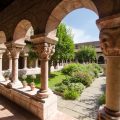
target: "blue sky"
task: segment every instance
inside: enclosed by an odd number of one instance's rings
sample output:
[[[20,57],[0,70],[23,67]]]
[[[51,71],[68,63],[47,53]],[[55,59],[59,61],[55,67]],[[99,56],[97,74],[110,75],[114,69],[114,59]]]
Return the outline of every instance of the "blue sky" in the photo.
[[[72,28],[72,31],[74,35],[74,43],[79,43],[93,41],[97,41],[99,37],[99,31],[96,25],[96,21],[98,18],[98,16],[92,11],[87,9],[81,8],[83,9],[77,9],[69,13],[62,21],[64,23],[69,27]]]

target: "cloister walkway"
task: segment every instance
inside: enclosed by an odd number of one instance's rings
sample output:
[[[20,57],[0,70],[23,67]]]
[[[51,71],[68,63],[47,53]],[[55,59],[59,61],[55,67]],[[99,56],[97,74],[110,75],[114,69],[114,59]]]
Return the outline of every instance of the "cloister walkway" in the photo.
[[[105,85],[105,77],[101,77],[96,79],[95,80],[90,87],[86,88],[79,99],[74,101],[69,100],[65,100],[58,96],[58,108],[60,111],[65,113],[69,115],[78,119],[79,120],[95,120],[98,110],[98,99],[99,97],[103,92]],[[15,104],[10,101],[2,96],[1,94],[0,97],[0,120],[40,120],[37,118],[32,114]],[[69,120],[69,118],[67,117],[68,119],[63,119],[65,120]]]
[[[62,99],[59,95],[58,98],[58,109],[63,112],[72,116],[73,117],[77,118],[79,120],[95,120],[96,116],[97,116],[98,108],[99,108],[98,101],[99,96],[103,93],[105,86],[105,77],[101,77],[96,79],[95,80],[91,85],[90,87],[86,88],[83,92],[81,96],[78,100],[73,101],[69,100],[66,100]]]

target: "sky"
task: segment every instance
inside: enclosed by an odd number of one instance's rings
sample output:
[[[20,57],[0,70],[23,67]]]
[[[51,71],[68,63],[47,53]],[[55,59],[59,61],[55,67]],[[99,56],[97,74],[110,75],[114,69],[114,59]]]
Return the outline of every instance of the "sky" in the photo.
[[[74,43],[80,43],[94,41],[98,41],[99,37],[99,31],[96,25],[96,21],[98,18],[98,16],[93,11],[83,8],[81,9],[77,9],[69,13],[62,21],[62,23],[64,23],[68,26],[66,27],[70,27],[72,30],[72,32],[74,36],[73,41],[74,39]]]

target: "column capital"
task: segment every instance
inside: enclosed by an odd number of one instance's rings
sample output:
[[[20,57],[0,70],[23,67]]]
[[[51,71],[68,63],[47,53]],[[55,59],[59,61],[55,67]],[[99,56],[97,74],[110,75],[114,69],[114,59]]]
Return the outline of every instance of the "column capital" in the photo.
[[[7,48],[11,54],[11,57],[14,58],[19,58],[19,54],[21,50],[22,50],[25,45],[26,44],[22,44],[18,43],[20,44],[16,43],[11,43],[13,42],[9,43],[6,44]]]
[[[50,37],[46,36],[43,34],[39,35],[33,36],[31,38],[33,43],[35,47],[35,50],[38,54],[39,59],[44,60],[49,60],[52,55],[54,54],[55,50],[55,45],[57,41],[58,40],[51,39]]]
[[[120,56],[120,42],[119,44],[120,38],[120,14],[119,16],[115,16],[109,17],[102,19],[97,20],[97,24],[100,30],[100,37],[99,35],[100,41],[100,45],[103,52],[106,56]]]

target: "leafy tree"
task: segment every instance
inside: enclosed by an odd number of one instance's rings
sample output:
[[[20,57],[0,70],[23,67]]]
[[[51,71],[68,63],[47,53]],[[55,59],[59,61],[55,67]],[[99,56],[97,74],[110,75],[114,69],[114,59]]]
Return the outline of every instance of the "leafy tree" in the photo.
[[[88,46],[81,46],[80,50],[76,53],[76,54],[78,61],[83,63],[84,62],[91,62],[89,63],[94,62],[95,62],[96,58],[96,52],[95,47],[94,47],[90,45]]]
[[[57,61],[58,60],[62,60],[73,59],[74,57],[74,45],[73,38],[72,34],[71,29],[68,29],[65,24],[61,23],[58,27],[57,29],[57,33],[56,36],[58,37],[58,41],[56,45],[56,46],[55,50],[56,48],[54,55],[52,56],[52,60]]]

